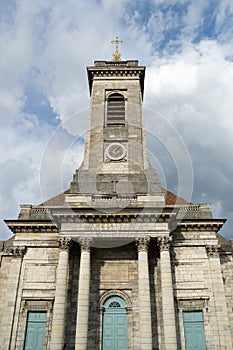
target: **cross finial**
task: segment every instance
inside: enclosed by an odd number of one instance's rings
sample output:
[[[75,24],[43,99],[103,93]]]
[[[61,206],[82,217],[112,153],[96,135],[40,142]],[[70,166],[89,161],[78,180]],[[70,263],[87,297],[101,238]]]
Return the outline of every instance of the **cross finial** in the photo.
[[[111,43],[114,43],[116,46],[114,54],[113,52],[112,60],[115,61],[121,61],[121,55],[118,50],[119,48],[119,44],[124,42],[118,38],[118,36],[117,34],[115,40],[112,40]]]

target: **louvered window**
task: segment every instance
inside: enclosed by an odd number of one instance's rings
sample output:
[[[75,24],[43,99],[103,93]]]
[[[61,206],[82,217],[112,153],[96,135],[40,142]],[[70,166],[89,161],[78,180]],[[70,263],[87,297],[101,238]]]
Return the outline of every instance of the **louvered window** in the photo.
[[[107,124],[113,124],[120,123],[124,123],[125,119],[125,102],[124,97],[120,94],[116,93],[111,95],[110,96],[107,102]]]

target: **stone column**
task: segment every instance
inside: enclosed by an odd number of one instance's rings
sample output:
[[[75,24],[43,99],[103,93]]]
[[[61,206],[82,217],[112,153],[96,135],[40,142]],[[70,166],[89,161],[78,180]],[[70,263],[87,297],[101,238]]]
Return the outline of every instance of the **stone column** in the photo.
[[[175,318],[174,299],[172,282],[171,265],[169,248],[170,250],[170,242],[171,238],[167,236],[163,237],[159,237],[158,240],[160,251],[160,259],[161,281],[162,307],[163,326],[164,338],[164,350],[176,350],[177,348],[176,329]]]
[[[52,329],[50,345],[50,350],[59,350],[63,349],[64,343],[65,319],[66,304],[67,290],[68,270],[69,252],[69,248],[71,244],[71,239],[66,237],[59,237],[58,242],[59,240],[59,246],[60,250],[59,253],[59,257],[56,274],[56,285],[55,298],[53,310]]]
[[[79,282],[78,295],[77,310],[76,333],[75,346],[75,350],[87,350],[88,332],[89,305],[90,281],[90,249],[91,239],[87,238],[79,239],[79,241],[81,248],[80,268],[79,275]]]
[[[208,245],[206,247],[207,255],[209,259],[209,266],[212,283],[213,292],[215,304],[215,311],[217,323],[218,330],[219,348],[222,350],[233,349],[232,339],[231,335],[227,304],[225,294],[225,290],[223,282],[223,276],[222,276],[220,260],[219,255],[219,250],[220,246],[216,245]]]
[[[148,260],[148,248],[150,237],[148,236],[144,236],[137,238],[136,242],[138,250],[138,279],[139,293],[138,297],[139,301],[140,323],[140,340],[141,350],[152,350],[152,335],[151,312],[150,287],[149,275]]]

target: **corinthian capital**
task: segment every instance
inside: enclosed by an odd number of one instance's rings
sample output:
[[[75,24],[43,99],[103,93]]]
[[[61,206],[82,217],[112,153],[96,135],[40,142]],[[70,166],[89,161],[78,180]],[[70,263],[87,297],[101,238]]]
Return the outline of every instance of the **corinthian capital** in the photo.
[[[89,252],[91,248],[91,246],[92,238],[85,237],[83,238],[79,238],[79,241],[78,239],[81,248],[81,252],[86,251],[88,251]]]
[[[160,251],[164,251],[165,250],[169,251],[170,247],[171,237],[167,236],[161,236],[163,237],[158,237],[158,243]]]
[[[207,245],[206,248],[208,258],[218,258],[219,256],[219,250],[220,246],[218,245]]]
[[[26,254],[27,250],[27,247],[23,246],[12,246],[8,248],[7,249],[7,253],[10,254],[15,257],[22,257]]]
[[[62,236],[58,238],[59,246],[60,250],[69,250],[72,243],[72,239],[68,237],[66,237]]]
[[[136,239],[136,244],[139,252],[140,251],[147,251],[148,249],[149,244],[150,240],[150,236],[141,236]]]

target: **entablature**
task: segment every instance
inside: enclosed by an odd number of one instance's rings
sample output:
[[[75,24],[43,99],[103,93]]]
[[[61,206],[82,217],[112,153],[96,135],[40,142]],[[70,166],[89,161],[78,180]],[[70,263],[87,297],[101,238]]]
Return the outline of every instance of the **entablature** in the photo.
[[[208,220],[204,219],[199,219],[197,220],[182,220],[180,223],[179,221],[178,225],[176,229],[176,232],[180,232],[203,231],[209,231],[217,233],[222,227],[226,220],[224,219],[212,219]]]
[[[59,230],[55,223],[49,220],[42,220],[38,221],[34,220],[5,220],[5,222],[10,230],[15,234],[18,233],[24,232],[31,233],[29,232],[38,233],[57,233],[60,231]]]
[[[85,210],[81,210],[77,208],[63,208],[58,209],[58,208],[51,209],[54,221],[60,224],[65,222],[72,223],[86,223],[91,224],[98,223],[96,224],[131,223],[168,223],[172,220],[176,213],[172,210],[163,210],[163,208],[154,209],[144,208],[135,209],[135,210],[124,208],[123,210],[119,210],[119,208],[112,208],[110,213],[107,212],[106,208],[103,208],[103,210],[99,210],[93,211],[93,209]]]

